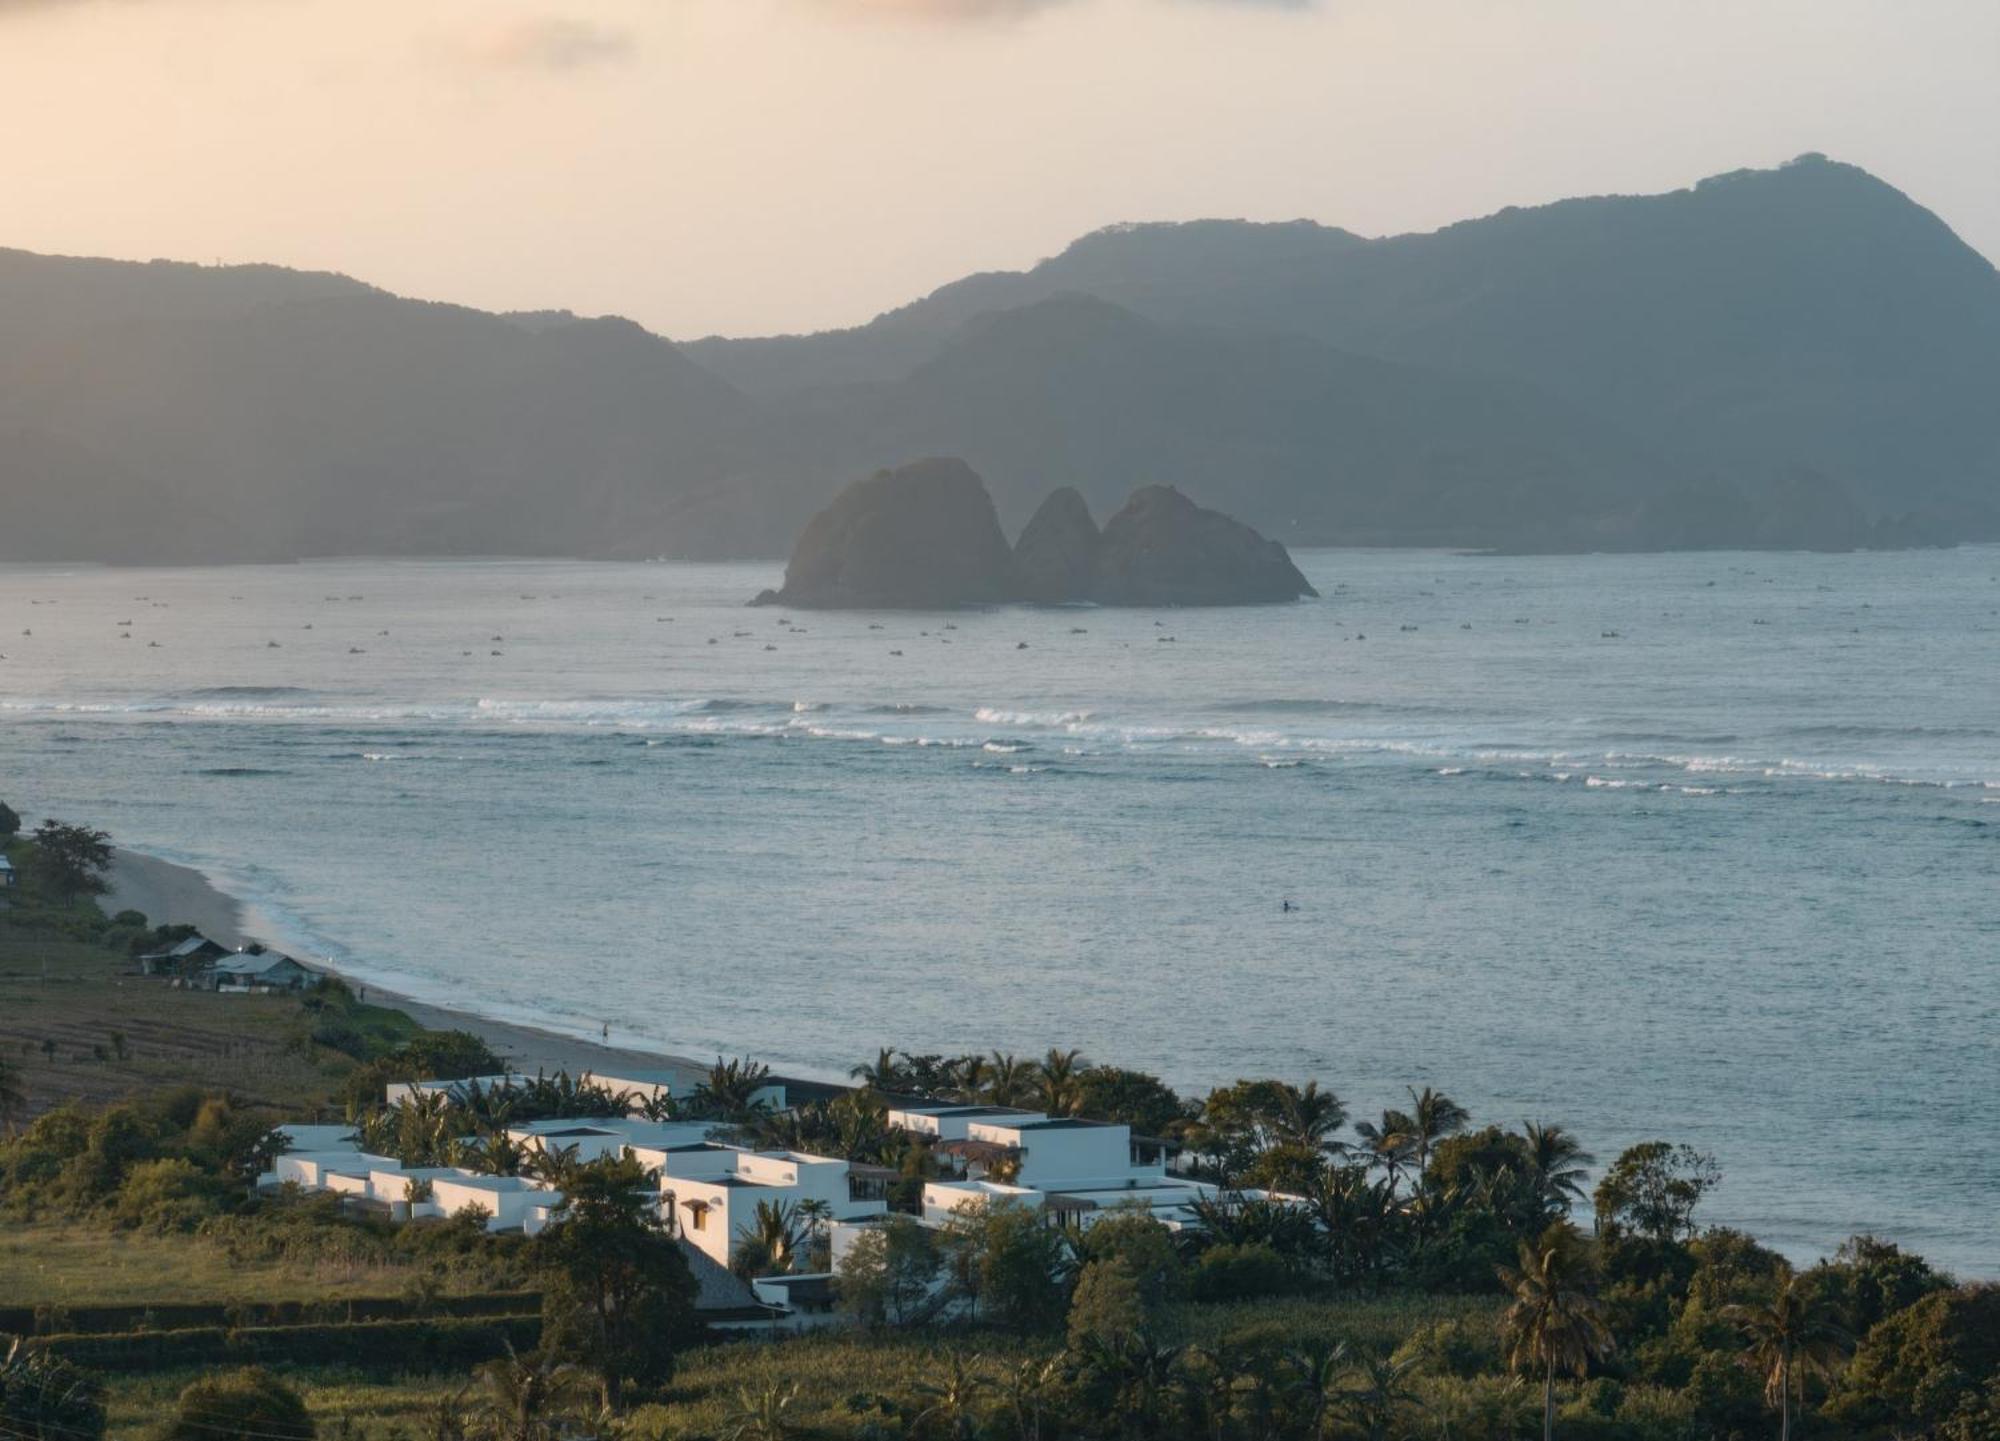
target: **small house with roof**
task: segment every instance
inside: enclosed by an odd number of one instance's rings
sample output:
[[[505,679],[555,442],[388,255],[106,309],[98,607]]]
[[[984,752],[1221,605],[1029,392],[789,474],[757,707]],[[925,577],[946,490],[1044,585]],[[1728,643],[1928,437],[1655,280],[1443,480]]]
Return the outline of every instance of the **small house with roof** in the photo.
[[[281,991],[301,991],[318,980],[318,974],[280,952],[262,950],[231,953],[216,960],[207,972],[212,989],[224,992]]]
[[[204,973],[214,963],[233,954],[229,948],[197,932],[170,946],[138,957],[141,974],[160,976],[192,976]]]

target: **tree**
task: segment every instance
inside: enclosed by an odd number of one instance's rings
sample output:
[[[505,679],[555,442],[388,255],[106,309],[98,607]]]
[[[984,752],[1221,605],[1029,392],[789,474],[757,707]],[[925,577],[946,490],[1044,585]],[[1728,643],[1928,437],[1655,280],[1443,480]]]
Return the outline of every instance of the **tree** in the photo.
[[[1124,1262],[1113,1259],[1087,1262],[1081,1273],[1069,1305],[1067,1327],[1072,1348],[1091,1336],[1112,1343],[1124,1342],[1145,1330],[1149,1312],[1138,1280]]]
[[[933,1288],[942,1265],[934,1232],[908,1216],[891,1215],[882,1225],[867,1227],[837,1265],[837,1285],[841,1309],[871,1324],[903,1325],[934,1310]]]
[[[577,1366],[551,1361],[535,1353],[523,1358],[508,1344],[506,1356],[488,1363],[479,1370],[490,1429],[495,1441],[546,1441],[558,1433],[554,1422],[576,1410],[589,1383],[586,1373]]]
[[[1149,1073],[1106,1066],[1091,1066],[1078,1077],[1078,1113],[1096,1119],[1128,1125],[1143,1136],[1174,1138],[1191,1118],[1191,1107],[1174,1091]]]
[[[908,1086],[908,1075],[897,1057],[897,1052],[890,1048],[879,1048],[876,1060],[872,1063],[863,1063],[849,1069],[850,1078],[860,1082],[863,1087],[885,1093],[899,1093]]]
[[[798,1382],[786,1384],[769,1377],[759,1388],[739,1387],[721,1433],[723,1441],[787,1441],[802,1430],[791,1421],[791,1411],[799,1392]]]
[[[1812,1290],[1795,1273],[1786,1277],[1771,1303],[1764,1305],[1733,1305],[1724,1312],[1741,1330],[1751,1359],[1765,1377],[1766,1400],[1777,1405],[1781,1414],[1780,1441],[1789,1441],[1793,1411],[1793,1382],[1797,1378],[1799,1407],[1803,1409],[1805,1380],[1809,1375],[1830,1376],[1844,1355],[1844,1337],[1832,1323]]]
[[[990,1320],[1024,1334],[1052,1329],[1063,1319],[1064,1285],[1069,1263],[1066,1241],[1038,1209],[1007,1201],[996,1201],[983,1206],[962,1207],[944,1232],[943,1244],[952,1255],[960,1286],[980,1299]]]
[[[739,1229],[731,1260],[731,1269],[744,1280],[788,1271],[797,1245],[799,1227],[798,1208],[789,1203],[758,1200],[751,1224]]]
[[[1414,1358],[1397,1361],[1364,1353],[1355,1358],[1344,1383],[1336,1394],[1337,1403],[1368,1441],[1386,1441],[1397,1421],[1405,1412],[1422,1407],[1423,1403],[1407,1379],[1416,1366]]]
[[[21,816],[5,803],[0,801],[0,847],[12,839],[19,833],[21,825]]]
[[[1010,1053],[1002,1053],[996,1050],[992,1054],[984,1090],[984,1098],[995,1105],[1018,1105],[1032,1098],[1034,1091],[1034,1062],[1020,1060]]]
[[[34,833],[34,866],[49,888],[64,898],[103,894],[108,887],[105,876],[113,855],[109,833],[49,818]]]
[[[805,1237],[808,1247],[807,1269],[811,1271],[824,1271],[830,1268],[829,1246],[831,1225],[834,1219],[832,1205],[822,1198],[808,1197],[799,1201],[793,1209],[796,1219],[805,1229]]]
[[[1560,1125],[1524,1122],[1521,1134],[1528,1166],[1549,1205],[1566,1214],[1574,1202],[1586,1198],[1583,1182],[1594,1157],[1584,1150],[1576,1138]]]
[[[1426,1086],[1420,1093],[1411,1088],[1412,1109],[1408,1114],[1410,1122],[1409,1134],[1414,1146],[1415,1171],[1420,1177],[1428,1167],[1431,1151],[1439,1141],[1462,1132],[1470,1122],[1470,1114],[1466,1109],[1442,1093]]]
[[[657,1175],[628,1158],[604,1159],[579,1168],[570,1179],[562,1202],[535,1243],[543,1281],[543,1349],[550,1357],[583,1365],[598,1377],[604,1407],[617,1410],[626,1384],[655,1388],[671,1377],[676,1349],[699,1330],[693,1311],[698,1288],[685,1255],[659,1215]]]
[[[162,1441],[284,1441],[311,1441],[315,1428],[300,1395],[271,1372],[257,1366],[198,1378],[180,1392],[175,1415],[161,1433]]]
[[[1613,1239],[1628,1230],[1662,1243],[1686,1238],[1694,1232],[1693,1213],[1702,1198],[1721,1181],[1721,1172],[1713,1157],[1685,1145],[1675,1146],[1662,1140],[1634,1145],[1619,1156],[1593,1193],[1598,1229]]]
[[[978,1415],[979,1397],[989,1388],[990,1380],[980,1368],[980,1357],[976,1354],[968,1358],[955,1351],[949,1353],[949,1364],[936,1382],[917,1382],[912,1390],[925,1403],[910,1420],[909,1429],[913,1435],[934,1435],[954,1441],[974,1441],[979,1434]]]
[[[771,1108],[755,1094],[769,1083],[769,1067],[747,1057],[727,1060],[720,1057],[698,1083],[691,1099],[691,1109],[702,1117],[738,1124],[753,1124]]]
[[[60,1356],[28,1348],[22,1339],[16,1339],[0,1363],[0,1435],[24,1441],[94,1441],[104,1433],[106,1418],[101,1388],[93,1378]]]
[[[1081,1091],[1081,1072],[1087,1064],[1080,1051],[1051,1048],[1037,1065],[1036,1076],[1037,1098],[1046,1111],[1054,1117],[1074,1114]]]
[[[1554,1433],[1554,1384],[1559,1371],[1582,1377],[1591,1361],[1608,1355],[1614,1346],[1598,1303],[1588,1288],[1594,1277],[1581,1235],[1567,1221],[1557,1221],[1536,1241],[1522,1244],[1518,1267],[1498,1267],[1499,1278],[1514,1298],[1501,1320],[1510,1368],[1521,1374],[1540,1374],[1543,1381],[1543,1441],[1550,1441]]]

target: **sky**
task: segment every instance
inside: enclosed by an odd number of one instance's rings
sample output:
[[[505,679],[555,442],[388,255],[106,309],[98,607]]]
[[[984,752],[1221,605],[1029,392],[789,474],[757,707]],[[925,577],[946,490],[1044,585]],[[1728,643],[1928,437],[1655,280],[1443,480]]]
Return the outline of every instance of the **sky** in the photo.
[[[485,307],[623,314],[674,337],[807,331],[856,323],[971,271],[1023,267],[1107,223],[1214,216],[1317,220],[1373,235],[1428,229],[1504,207],[1591,193],[1660,191],[1816,149],[1867,168],[1933,209],[1990,258],[2000,249],[2000,3],[1990,0],[474,0],[0,0],[0,245],[57,253],[292,265],[342,271],[400,293]]]

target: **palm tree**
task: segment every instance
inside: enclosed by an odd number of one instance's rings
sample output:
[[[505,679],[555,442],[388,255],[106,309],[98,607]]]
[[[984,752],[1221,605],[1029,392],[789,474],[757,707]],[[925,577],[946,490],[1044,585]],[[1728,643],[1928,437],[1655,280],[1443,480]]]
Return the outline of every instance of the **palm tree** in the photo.
[[[462,1162],[475,1171],[494,1176],[512,1175],[519,1171],[528,1158],[525,1149],[504,1132],[495,1132],[462,1149]]]
[[[12,1134],[26,1110],[26,1093],[19,1069],[0,1057],[0,1124],[4,1124],[8,1135]]]
[[[1553,1441],[1554,1383],[1558,1370],[1582,1377],[1591,1360],[1608,1355],[1614,1346],[1597,1301],[1587,1289],[1592,1276],[1582,1237],[1568,1221],[1559,1221],[1549,1227],[1537,1241],[1522,1243],[1518,1267],[1497,1267],[1499,1277],[1515,1298],[1502,1318],[1510,1368],[1521,1374],[1540,1374],[1543,1380],[1543,1441]]]
[[[1809,1375],[1830,1376],[1844,1356],[1847,1338],[1828,1318],[1818,1295],[1790,1273],[1769,1305],[1732,1305],[1724,1312],[1741,1330],[1752,1362],[1765,1374],[1767,1401],[1778,1406],[1781,1413],[1780,1441],[1790,1441],[1795,1379],[1799,1409],[1803,1411],[1805,1378]]]
[[[522,1169],[557,1189],[566,1191],[584,1164],[580,1159],[578,1145],[552,1146],[545,1138],[536,1152],[524,1158]]]
[[[987,1100],[996,1105],[1016,1105],[1033,1095],[1034,1089],[1033,1062],[1023,1062],[1010,1053],[1003,1053],[996,1050],[992,1054],[984,1095]]]
[[[1283,1355],[1285,1371],[1284,1391],[1296,1400],[1302,1423],[1301,1434],[1314,1438],[1323,1436],[1328,1418],[1339,1401],[1339,1381],[1348,1368],[1349,1353],[1346,1341],[1337,1341],[1314,1349],[1292,1348]]]
[[[47,1351],[31,1350],[17,1337],[0,1362],[0,1396],[8,1403],[0,1418],[0,1433],[24,1441],[68,1441],[72,1438],[101,1436],[106,1426],[101,1384],[67,1360]]]
[[[1370,1164],[1382,1169],[1392,1187],[1397,1184],[1415,1152],[1415,1121],[1404,1112],[1385,1108],[1379,1122],[1358,1121],[1353,1128],[1363,1140]]]
[[[1280,1113],[1273,1128],[1277,1144],[1318,1152],[1337,1149],[1340,1144],[1329,1139],[1347,1120],[1346,1107],[1332,1091],[1320,1091],[1317,1081],[1310,1081],[1302,1090],[1286,1084],[1281,1091]]]
[[[879,1048],[875,1062],[856,1065],[849,1070],[850,1078],[859,1081],[864,1088],[886,1093],[895,1093],[904,1089],[909,1081],[907,1075],[893,1048]]]
[[[787,1441],[801,1430],[789,1419],[789,1412],[797,1397],[800,1386],[795,1382],[786,1387],[773,1377],[756,1390],[747,1387],[739,1388],[721,1434],[725,1441]]]
[[[989,1380],[979,1369],[980,1356],[976,1353],[968,1358],[954,1351],[950,1356],[949,1368],[937,1382],[917,1382],[912,1390],[927,1403],[909,1422],[909,1431],[921,1435],[928,1427],[952,1441],[974,1441],[979,1432],[976,1411],[979,1396],[989,1387]]]
[[[1062,1380],[1064,1365],[1063,1358],[1059,1355],[1051,1358],[1029,1357],[1019,1362],[1005,1378],[1005,1402],[1016,1441],[1042,1441],[1046,1414]]]
[[[553,1420],[574,1411],[591,1386],[588,1375],[577,1367],[565,1364],[552,1365],[535,1356],[521,1357],[509,1343],[506,1356],[486,1364],[479,1373],[484,1384],[486,1405],[495,1435],[503,1441],[542,1441],[554,1433]]]
[[[1037,1067],[1036,1083],[1043,1106],[1053,1117],[1072,1113],[1078,1099],[1079,1073],[1086,1064],[1080,1051],[1073,1049],[1065,1051],[1051,1047]]]
[[[1337,1394],[1337,1401],[1356,1427],[1371,1441],[1385,1441],[1400,1414],[1410,1409],[1423,1407],[1422,1401],[1404,1379],[1418,1365],[1416,1357],[1399,1362],[1364,1354],[1357,1358],[1348,1371],[1349,1380]]]
[[[794,1205],[794,1215],[803,1226],[810,1250],[809,1266],[816,1270],[830,1269],[830,1257],[828,1253],[828,1235],[833,1216],[832,1204],[822,1198],[806,1197]]]
[[[1528,1167],[1550,1205],[1567,1214],[1573,1202],[1587,1198],[1584,1182],[1594,1157],[1583,1149],[1579,1141],[1561,1125],[1524,1122],[1521,1137],[1526,1150]]]
[[[989,1072],[989,1063],[986,1058],[977,1054],[966,1054],[949,1063],[949,1087],[955,1098],[961,1101],[975,1101],[980,1097],[986,1086]]]
[[[1416,1175],[1421,1178],[1427,1168],[1430,1155],[1437,1142],[1464,1130],[1471,1119],[1469,1112],[1447,1096],[1426,1086],[1421,1093],[1410,1089],[1413,1106],[1409,1114],[1411,1139],[1414,1145]]]
[[[771,1108],[756,1099],[756,1092],[768,1084],[770,1072],[768,1067],[747,1057],[726,1061],[718,1056],[714,1064],[698,1083],[691,1102],[701,1115],[736,1124],[754,1123]]]
[[[781,1273],[788,1268],[797,1242],[798,1226],[796,1208],[790,1203],[758,1200],[750,1225],[739,1228],[737,1242],[732,1254],[732,1270],[746,1280],[759,1276]]]

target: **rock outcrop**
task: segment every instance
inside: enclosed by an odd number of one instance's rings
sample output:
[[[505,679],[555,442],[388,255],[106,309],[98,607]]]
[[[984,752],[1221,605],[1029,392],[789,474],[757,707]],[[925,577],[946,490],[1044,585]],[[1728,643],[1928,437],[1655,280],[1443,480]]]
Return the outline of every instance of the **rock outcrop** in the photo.
[[[1283,545],[1218,512],[1199,507],[1173,487],[1149,486],[1134,492],[1123,508],[1106,523],[1099,545],[1091,598],[1101,604],[1121,606],[1174,606],[1276,603],[1318,594],[1291,560]]]
[[[1019,598],[1036,603],[1051,604],[1089,599],[1093,592],[1100,534],[1082,495],[1074,487],[1063,487],[1051,493],[1037,509],[1015,543],[1013,554]]]
[[[807,524],[794,549],[781,590],[762,592],[753,603],[813,608],[928,609],[1003,602],[1016,597],[1013,558],[982,480],[962,460],[929,458],[852,483]]]
[[[1280,544],[1219,512],[1203,509],[1172,487],[1150,486],[1137,491],[1100,534],[1080,493],[1066,486],[1046,498],[1010,552],[982,480],[962,460],[930,458],[853,483],[807,525],[793,552],[782,589],[763,591],[751,604],[840,609],[935,609],[1016,601],[1045,604],[1088,602],[1116,606],[1202,606],[1277,603],[1317,595]]]

